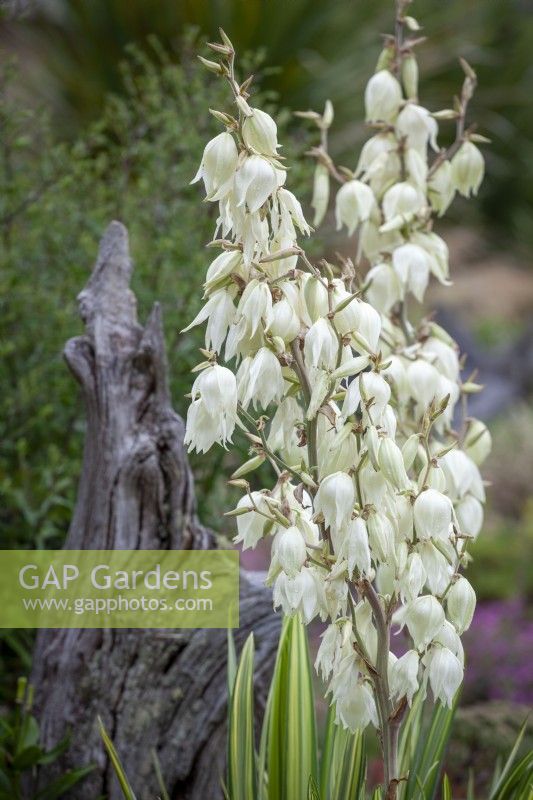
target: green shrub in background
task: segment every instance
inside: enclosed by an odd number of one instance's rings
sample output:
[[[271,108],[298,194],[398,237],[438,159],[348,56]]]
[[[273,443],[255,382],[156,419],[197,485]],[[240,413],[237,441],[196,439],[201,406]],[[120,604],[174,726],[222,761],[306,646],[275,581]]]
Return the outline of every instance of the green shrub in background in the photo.
[[[32,708],[33,689],[23,677],[18,680],[14,709],[0,716],[0,800],[57,800],[66,796],[70,789],[84,779],[93,770],[91,766],[66,771],[46,785],[39,784],[39,769],[41,765],[53,763],[68,748],[69,740],[67,735],[50,750],[46,750],[40,743],[40,731],[38,722],[31,712]]]
[[[22,108],[16,93],[17,71],[12,65],[0,75],[0,242],[0,358],[2,365],[0,376],[0,541],[2,546],[60,547],[70,519],[82,452],[84,415],[78,390],[61,357],[65,340],[82,332],[75,298],[88,279],[100,236],[111,219],[118,218],[129,227],[134,265],[133,288],[139,300],[139,318],[145,319],[155,299],[162,302],[170,365],[172,398],[179,412],[184,413],[188,371],[195,361],[194,351],[203,343],[201,334],[179,338],[179,332],[196,314],[208,255],[203,248],[212,236],[212,218],[198,212],[198,189],[189,185],[206,140],[218,129],[205,118],[204,108],[221,105],[220,90],[197,66],[191,52],[198,46],[191,33],[182,41],[181,60],[176,64],[153,38],[148,53],[133,46],[121,67],[123,92],[107,97],[100,119],[73,145],[56,140],[47,114]],[[199,495],[204,498],[200,511],[205,522],[214,522],[218,491],[226,490],[215,482],[224,451],[220,450],[196,470]]]

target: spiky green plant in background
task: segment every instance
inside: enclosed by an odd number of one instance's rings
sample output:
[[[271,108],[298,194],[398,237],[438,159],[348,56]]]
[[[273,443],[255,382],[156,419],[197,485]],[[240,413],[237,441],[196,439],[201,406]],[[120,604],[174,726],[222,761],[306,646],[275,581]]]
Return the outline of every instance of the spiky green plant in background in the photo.
[[[253,735],[255,714],[253,687],[254,651],[253,634],[248,638],[237,663],[230,635],[228,661],[228,756],[227,773],[221,780],[226,800],[387,800],[380,785],[372,786],[367,773],[367,741],[361,732],[352,734],[334,723],[335,713],[330,709],[325,724],[321,746],[317,747],[318,733],[315,718],[315,700],[306,629],[297,615],[284,620],[277,656],[257,747]],[[398,800],[452,800],[464,795],[455,794],[445,771],[446,747],[452,730],[454,711],[439,704],[428,710],[419,695],[414,702],[402,735],[400,757],[402,779]],[[513,747],[503,763],[496,765],[489,785],[481,785],[474,772],[463,777],[468,800],[530,800],[533,789],[533,751],[523,753],[524,723]],[[135,800],[135,796],[110,740],[102,730],[103,738],[126,800]],[[133,786],[135,776],[130,776]]]

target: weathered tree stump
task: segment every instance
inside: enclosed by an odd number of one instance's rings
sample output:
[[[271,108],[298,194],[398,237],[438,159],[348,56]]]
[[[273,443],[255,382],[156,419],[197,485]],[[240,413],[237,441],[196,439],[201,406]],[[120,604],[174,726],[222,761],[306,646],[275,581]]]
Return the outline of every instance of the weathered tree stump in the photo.
[[[75,800],[86,800],[103,794],[114,800],[123,796],[107,759],[96,727],[99,714],[116,746],[139,800],[154,798],[158,795],[150,748],[157,752],[171,797],[213,800],[222,796],[220,780],[224,773],[226,701],[226,631],[210,630],[146,631],[141,630],[40,630],[35,647],[32,680],[36,688],[36,708],[46,746],[53,746],[70,728],[72,745],[60,761],[46,768],[47,779],[66,768],[94,763],[97,769],[68,796]],[[132,269],[125,226],[114,221],[105,232],[92,276],[78,299],[86,333],[67,342],[65,360],[82,388],[87,410],[87,432],[77,502],[65,547],[75,549],[201,549],[216,547],[214,536],[197,519],[192,476],[183,447],[184,425],[170,404],[160,309],[156,304],[144,329],[137,321],[135,297],[129,286]],[[257,656],[256,676],[261,704],[279,633],[279,622],[273,614],[269,592],[245,572],[241,572],[240,629],[234,633],[239,648],[251,630],[255,633]]]

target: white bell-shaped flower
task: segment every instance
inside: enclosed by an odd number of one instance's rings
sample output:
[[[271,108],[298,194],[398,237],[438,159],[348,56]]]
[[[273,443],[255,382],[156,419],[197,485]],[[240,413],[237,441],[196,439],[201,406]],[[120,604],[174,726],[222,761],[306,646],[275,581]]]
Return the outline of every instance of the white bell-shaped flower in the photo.
[[[428,182],[428,197],[431,204],[440,217],[443,215],[450,205],[455,195],[455,187],[451,164],[448,160],[444,160],[430,176]]]
[[[304,216],[301,204],[300,203],[293,193],[284,188],[278,188],[278,199],[281,209],[286,211],[294,223],[302,233],[308,236],[311,230]]]
[[[463,679],[463,668],[458,658],[446,647],[437,645],[432,648],[424,659],[429,681],[434,697],[439,700],[445,705],[451,708],[456,694]]]
[[[341,229],[342,225],[346,226],[348,230],[348,235],[352,235],[358,225],[368,220],[376,206],[374,194],[371,188],[366,184],[358,180],[351,180],[342,185],[337,194],[335,210],[337,230]]]
[[[447,619],[435,638],[434,642],[448,648],[458,659],[462,667],[464,668],[464,649],[460,637],[452,624]]]
[[[428,171],[428,166],[426,156],[409,146],[404,156],[405,164],[405,176],[408,181],[421,191],[425,191],[427,187]]]
[[[224,367],[215,364],[201,371],[194,383],[192,389],[192,402],[188,411],[185,438],[185,443],[189,445],[189,449],[206,450],[216,441],[222,444],[231,439],[237,419],[237,386],[234,374]]]
[[[395,124],[396,132],[399,139],[406,138],[408,147],[412,148],[419,152],[426,154],[428,142],[434,150],[438,149],[436,138],[438,131],[438,126],[437,121],[433,118],[428,110],[414,103],[407,103],[399,114]]]
[[[366,575],[370,572],[371,566],[371,560],[366,525],[363,518],[359,517],[349,521],[337,554],[338,557],[346,559],[348,567],[348,577],[352,577],[356,568],[359,573]]]
[[[477,537],[482,527],[484,514],[482,504],[475,498],[471,495],[467,494],[455,505],[455,511],[461,533],[473,537]]]
[[[476,604],[476,597],[475,592],[468,580],[460,575],[451,587],[446,596],[447,613],[448,617],[455,627],[460,635],[469,628],[472,620]]]
[[[449,495],[454,501],[463,497],[469,492],[481,502],[484,502],[485,498],[483,483],[478,468],[471,458],[462,450],[455,448],[444,455],[440,461],[444,473],[446,478],[447,488]]]
[[[251,215],[259,210],[276,189],[278,185],[278,179],[276,171],[270,162],[261,156],[254,155],[245,159],[235,174],[235,191],[237,208],[246,205]]]
[[[484,423],[476,419],[471,419],[469,422],[463,446],[465,452],[474,462],[478,466],[484,462],[490,453],[492,448],[492,440],[490,432]]]
[[[378,725],[378,719],[374,697],[371,690],[367,684],[358,682],[350,685],[347,680],[347,686],[346,691],[339,692],[335,698],[336,706],[336,722],[342,724],[344,728],[349,730],[353,733],[364,730],[371,723],[377,727]]]
[[[417,550],[420,556],[426,575],[426,582],[429,589],[432,593],[440,596],[444,593],[450,582],[451,577],[453,573],[453,569],[448,561],[441,551],[435,547],[431,540],[422,541],[417,544]]]
[[[266,499],[265,494],[261,492],[253,491],[250,496],[246,495],[239,500],[237,507],[239,509],[247,508],[249,511],[236,517],[236,521],[238,533],[233,540],[236,545],[242,543],[243,549],[254,548],[263,537],[266,531],[272,524],[264,514],[270,515],[270,513]]]
[[[340,625],[331,623],[321,635],[321,641],[314,664],[316,672],[320,674],[325,682],[338,664],[341,648],[343,634]]]
[[[407,370],[407,375],[412,397],[419,405],[426,409],[438,394],[440,384],[440,375],[433,365],[429,364],[426,360],[420,358],[408,365]]]
[[[328,369],[334,369],[336,365],[339,343],[338,338],[329,321],[322,317],[317,320],[306,333],[304,344],[304,352],[306,363],[316,368],[321,367]]]
[[[362,301],[354,301],[353,303],[358,315],[357,330],[356,332],[358,336],[352,338],[352,347],[363,355],[366,352],[375,353],[378,348],[379,339],[381,331],[381,315],[370,304]]]
[[[314,500],[315,511],[322,512],[327,527],[333,527],[338,531],[348,524],[352,514],[355,500],[355,490],[352,478],[344,472],[336,472],[325,477],[321,482]]]
[[[408,557],[406,566],[399,580],[399,585],[401,596],[404,601],[411,601],[418,597],[424,586],[426,579],[426,573],[420,555],[416,552],[412,552]]]
[[[366,279],[368,286],[365,293],[366,298],[376,309],[382,313],[387,314],[390,310],[402,297],[402,288],[400,282],[396,273],[390,265],[386,263],[381,263],[372,267],[367,274]]]
[[[412,244],[406,244],[397,248],[393,251],[392,260],[393,267],[401,286],[407,291],[411,291],[419,302],[423,301],[425,291],[428,284],[430,272],[430,258],[428,254],[422,247]]]
[[[280,364],[274,353],[266,347],[262,347],[246,366],[238,385],[238,393],[242,403],[245,408],[252,402],[255,406],[259,405],[263,408],[267,408],[270,403],[276,400],[280,400],[284,392],[284,382]]]
[[[206,348],[220,353],[229,328],[235,319],[236,313],[232,294],[228,291],[222,289],[213,293],[207,302],[194,319],[182,332],[186,332],[207,320],[205,340]]]
[[[436,539],[448,539],[451,525],[453,509],[451,502],[448,497],[433,489],[427,489],[419,494],[414,504],[414,520],[416,532],[419,539],[426,540],[431,538]]]
[[[312,323],[327,315],[329,310],[328,303],[328,292],[322,281],[318,280],[315,276],[306,276],[305,283],[303,289],[303,295],[307,312]]]
[[[406,363],[402,358],[396,355],[387,356],[387,365],[381,370],[381,374],[393,388],[396,398],[401,406],[408,402],[410,395],[410,387],[407,374]]]
[[[472,194],[476,195],[483,179],[485,166],[483,156],[478,148],[471,141],[465,141],[454,156],[451,161],[452,178],[455,189],[463,196],[468,197]]]
[[[390,221],[396,217],[402,217],[408,214],[416,214],[425,206],[425,198],[422,192],[411,184],[405,181],[394,184],[391,188],[387,190],[383,199],[383,210],[386,221]]]
[[[276,156],[278,147],[277,134],[277,127],[275,122],[270,115],[260,109],[251,108],[251,116],[246,117],[242,126],[242,134],[243,140],[247,148],[260,155],[271,156]]]
[[[407,626],[416,648],[420,651],[425,649],[438,633],[442,626],[445,620],[445,616],[443,608],[436,598],[431,595],[424,595],[418,597],[411,603],[407,607],[404,620]]]
[[[457,382],[459,377],[460,367],[457,349],[435,337],[429,337],[423,344],[422,351],[442,375],[452,382]]]
[[[282,298],[281,300],[273,305],[270,316],[270,322],[267,329],[272,335],[280,338],[287,343],[291,342],[297,337],[300,330],[300,322],[291,305],[286,298]]]
[[[248,283],[241,297],[237,310],[237,315],[243,317],[246,321],[250,337],[255,334],[262,323],[267,327],[270,323],[272,318],[272,297],[268,285],[264,282],[254,279]]]
[[[385,155],[385,161],[397,149],[398,145],[395,136],[389,132],[380,132],[366,141],[361,150],[356,170],[357,175],[366,174],[369,169],[378,158]]]
[[[370,79],[365,90],[365,109],[367,121],[379,121],[390,122],[397,116],[402,99],[402,92],[400,84],[390,71],[384,69],[374,74]]]
[[[369,404],[369,413],[375,425],[381,424],[382,417],[391,397],[391,390],[389,385],[385,379],[376,372],[373,371],[361,373],[359,379],[359,389],[365,404]]]
[[[242,253],[237,250],[231,250],[227,251],[223,251],[210,265],[207,271],[204,289],[207,295],[211,294],[213,291],[222,287],[232,273],[237,274],[241,277],[244,277],[242,266]]]
[[[223,132],[206,144],[198,172],[192,181],[193,184],[202,178],[208,199],[221,199],[217,195],[221,189],[229,191],[231,181],[237,166],[238,158],[238,150],[233,136],[228,132]]]
[[[281,529],[277,536],[277,549],[276,549],[278,560],[282,569],[289,577],[294,578],[300,571],[305,562],[307,555],[305,540],[300,531],[296,526],[292,526],[287,529]]]
[[[419,655],[416,650],[409,650],[391,665],[389,669],[389,686],[391,698],[399,700],[405,696],[410,707],[413,698],[419,687],[418,677],[419,667]]]

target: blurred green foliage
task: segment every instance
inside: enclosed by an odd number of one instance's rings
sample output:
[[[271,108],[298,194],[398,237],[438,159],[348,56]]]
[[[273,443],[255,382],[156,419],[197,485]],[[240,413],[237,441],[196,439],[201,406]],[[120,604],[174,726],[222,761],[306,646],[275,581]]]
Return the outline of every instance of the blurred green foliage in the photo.
[[[468,569],[468,578],[475,588],[478,601],[499,599],[504,600],[519,596],[533,598],[533,573],[530,567],[533,550],[533,503],[530,502],[522,519],[517,521],[509,519],[492,518],[483,533],[470,548],[473,560]]]
[[[3,498],[0,511],[0,535],[3,548],[25,544],[37,547],[61,546],[70,519],[83,444],[84,414],[77,386],[62,360],[64,341],[82,331],[75,299],[89,277],[100,236],[111,219],[119,218],[128,226],[134,263],[133,288],[138,297],[140,321],[146,318],[155,299],[162,303],[170,364],[172,396],[178,412],[186,413],[185,393],[190,390],[189,369],[197,360],[197,348],[204,343],[200,328],[185,337],[178,334],[200,308],[202,280],[211,255],[205,248],[214,228],[213,208],[202,206],[200,189],[188,186],[206,142],[220,127],[207,111],[211,107],[227,108],[224,85],[200,67],[193,55],[202,46],[190,33],[182,42],[180,62],[176,64],[154,38],[148,53],[133,45],[121,67],[123,92],[106,98],[101,116],[73,145],[58,141],[47,114],[22,108],[14,90],[18,74],[12,65],[0,77],[1,156],[0,161],[0,354],[0,491]],[[206,522],[219,521],[215,484],[224,451],[219,449],[198,464],[199,496],[211,499],[199,509]],[[269,95],[261,96],[268,108]]]
[[[72,132],[98,114],[108,90],[120,90],[121,78],[117,65],[128,42],[144,43],[147,33],[155,33],[166,46],[177,49],[185,26],[192,24],[213,38],[219,25],[225,27],[239,51],[266,48],[268,63],[280,68],[267,85],[279,90],[282,103],[293,109],[309,107],[320,109],[328,96],[336,105],[337,117],[332,134],[332,153],[350,166],[355,164],[357,146],[365,133],[362,123],[362,91],[379,53],[378,33],[392,30],[393,0],[249,0],[161,0],[156,4],[131,0],[42,0],[28,3],[33,12],[22,18],[3,23],[12,48],[25,55],[24,86],[50,101],[62,126]],[[476,216],[517,243],[532,243],[533,230],[528,223],[533,196],[533,113],[530,101],[533,42],[533,17],[530,0],[415,0],[409,12],[419,19],[429,40],[419,48],[423,96],[430,108],[448,107],[463,78],[456,59],[462,55],[473,64],[481,80],[471,115],[494,143],[486,149],[488,173],[479,204],[456,203],[454,213],[457,219]]]
[[[14,708],[3,713],[0,719],[0,800],[57,800],[66,796],[67,792],[82,781],[94,768],[90,766],[66,771],[45,786],[39,783],[39,766],[52,763],[68,749],[69,743],[68,734],[50,750],[46,750],[40,743],[41,736],[38,722],[32,713],[33,688],[24,677],[18,679]]]

